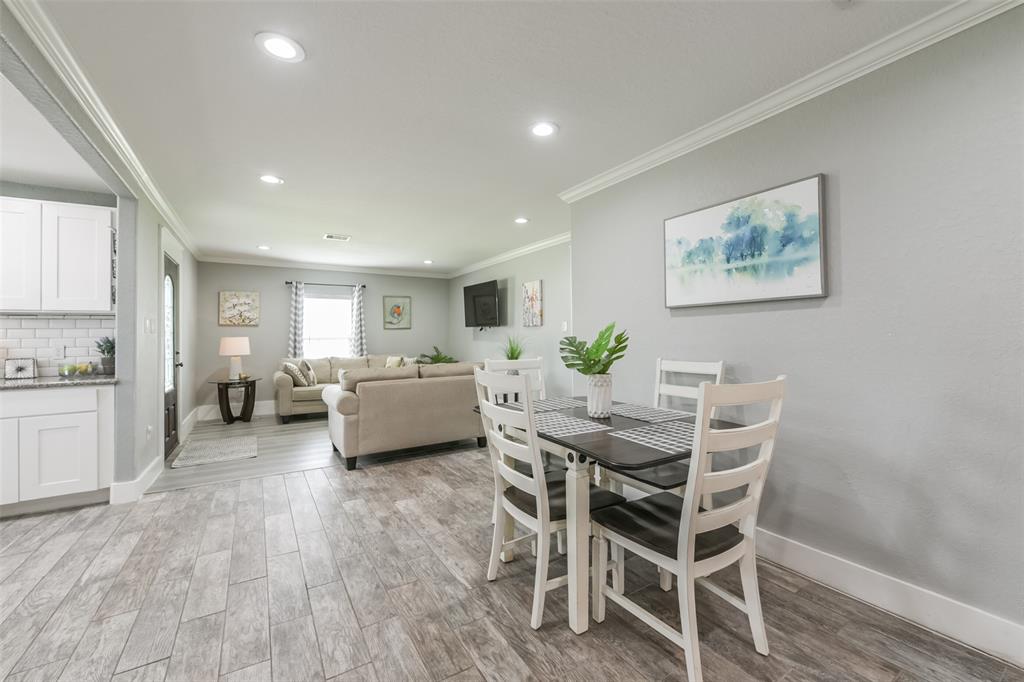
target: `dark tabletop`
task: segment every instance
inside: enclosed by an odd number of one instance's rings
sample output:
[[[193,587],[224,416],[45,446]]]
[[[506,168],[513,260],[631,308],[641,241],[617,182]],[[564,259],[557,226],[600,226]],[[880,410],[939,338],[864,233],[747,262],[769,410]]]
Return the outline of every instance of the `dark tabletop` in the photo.
[[[261,377],[248,377],[250,378],[243,379],[231,380],[227,379],[221,380],[211,380],[206,383],[215,384],[242,385],[249,383],[258,381],[262,379]]]
[[[690,450],[679,453],[670,453],[619,437],[612,437],[612,432],[653,425],[651,423],[613,414],[607,420],[588,417],[586,407],[579,407],[551,411],[611,427],[612,429],[558,437],[547,434],[539,427],[538,434],[542,439],[565,447],[577,453],[591,458],[599,464],[622,470],[636,470],[689,459]],[[743,426],[736,423],[712,419],[711,426],[717,429],[728,429]],[[686,416],[679,420],[693,424],[695,416]],[[586,397],[576,397],[576,399],[586,402]]]

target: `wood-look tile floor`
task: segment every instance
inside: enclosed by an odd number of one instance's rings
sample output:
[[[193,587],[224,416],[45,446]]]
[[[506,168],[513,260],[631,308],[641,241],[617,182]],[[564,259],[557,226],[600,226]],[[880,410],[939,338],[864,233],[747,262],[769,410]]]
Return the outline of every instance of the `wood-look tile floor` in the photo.
[[[394,460],[351,471],[335,466],[150,494],[133,505],[97,507],[0,520],[0,679],[15,681],[149,681],[336,680],[662,680],[686,678],[681,651],[609,602],[607,619],[579,637],[568,631],[565,589],[549,593],[543,628],[529,629],[533,562],[528,553],[503,566],[493,584],[484,579],[489,542],[492,478],[484,451],[473,448],[434,456]],[[698,591],[698,619],[706,680],[871,680],[972,680],[1021,682],[1024,673],[766,562],[759,572],[772,655],[756,655],[744,615],[705,592]],[[628,560],[627,589],[647,607],[678,624],[675,594],[660,591],[655,572],[635,558]],[[724,572],[723,584],[738,590],[738,574]],[[551,574],[564,573],[564,559],[556,559]]]

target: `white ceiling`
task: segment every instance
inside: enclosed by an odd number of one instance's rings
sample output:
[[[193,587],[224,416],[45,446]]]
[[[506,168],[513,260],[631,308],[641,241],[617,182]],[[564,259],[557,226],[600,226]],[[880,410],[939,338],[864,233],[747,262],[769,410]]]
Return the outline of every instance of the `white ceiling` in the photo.
[[[10,182],[85,191],[110,193],[109,189],[101,179],[28,100],[4,77],[0,75],[0,179]]]
[[[44,0],[43,6],[151,176],[189,229],[203,257],[287,259],[312,263],[424,270],[423,259],[434,259],[433,271],[446,272],[569,230],[569,210],[556,193],[706,123],[888,35],[950,3],[943,1],[817,2],[223,2]],[[251,38],[259,31],[277,31],[300,41],[309,57],[301,64],[278,63],[257,50]],[[543,119],[558,121],[562,131],[552,139],[532,138],[528,125]],[[349,244],[323,242],[324,231],[353,235]],[[282,176],[286,184],[274,188],[257,181],[264,172]],[[517,214],[531,217],[526,227],[511,223]]]

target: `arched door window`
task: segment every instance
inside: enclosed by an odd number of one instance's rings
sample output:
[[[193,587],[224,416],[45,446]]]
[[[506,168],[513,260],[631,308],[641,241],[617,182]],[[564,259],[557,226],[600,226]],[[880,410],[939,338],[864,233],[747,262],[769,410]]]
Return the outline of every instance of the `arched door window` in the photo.
[[[164,354],[165,392],[175,389],[175,378],[174,374],[175,366],[174,350],[175,346],[174,333],[175,335],[174,284],[170,275],[165,275],[164,282]]]

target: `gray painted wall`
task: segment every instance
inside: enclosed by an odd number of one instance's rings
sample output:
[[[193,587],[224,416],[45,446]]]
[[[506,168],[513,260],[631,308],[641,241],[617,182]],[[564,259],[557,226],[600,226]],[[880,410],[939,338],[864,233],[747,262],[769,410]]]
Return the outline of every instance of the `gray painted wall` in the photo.
[[[525,344],[524,356],[533,357],[540,355],[545,359],[546,369],[545,384],[552,395],[566,395],[571,393],[571,373],[561,364],[557,351],[559,340],[570,332],[561,330],[564,321],[571,330],[570,244],[561,244],[449,280],[449,352],[459,359],[476,361],[491,358],[504,358],[501,349],[509,335],[517,335]],[[497,279],[499,286],[499,299],[504,307],[502,316],[505,326],[483,330],[465,327],[463,290],[464,286]],[[544,323],[541,327],[527,328],[522,327],[522,283],[538,279],[543,280]]]
[[[1024,393],[1024,297],[1022,235],[1024,168],[1024,9],[1016,9],[783,114],[580,201],[573,206],[573,292],[576,332],[592,335],[610,317],[626,324],[634,336],[630,351],[615,373],[615,398],[649,401],[655,357],[728,361],[728,381],[750,381],[790,375],[782,429],[762,511],[762,527],[1017,622],[1024,622],[1024,496]],[[671,216],[819,172],[826,173],[827,246],[831,294],[827,299],[668,310],[663,307],[662,220]]]
[[[416,277],[391,276],[318,270],[199,262],[198,269],[197,304],[197,346],[194,358],[182,358],[195,368],[196,405],[216,403],[216,387],[206,382],[225,375],[228,361],[217,354],[220,336],[249,336],[253,355],[243,359],[243,366],[250,374],[264,378],[258,383],[257,400],[273,400],[272,374],[281,358],[286,354],[289,317],[289,288],[283,283],[288,280],[323,283],[366,283],[367,344],[370,352],[414,355],[430,350],[433,345],[445,347],[448,336],[448,284],[446,280]],[[261,319],[258,327],[222,327],[217,324],[218,292],[222,290],[259,291],[261,296]],[[383,330],[383,295],[410,295],[412,299],[412,330]]]

